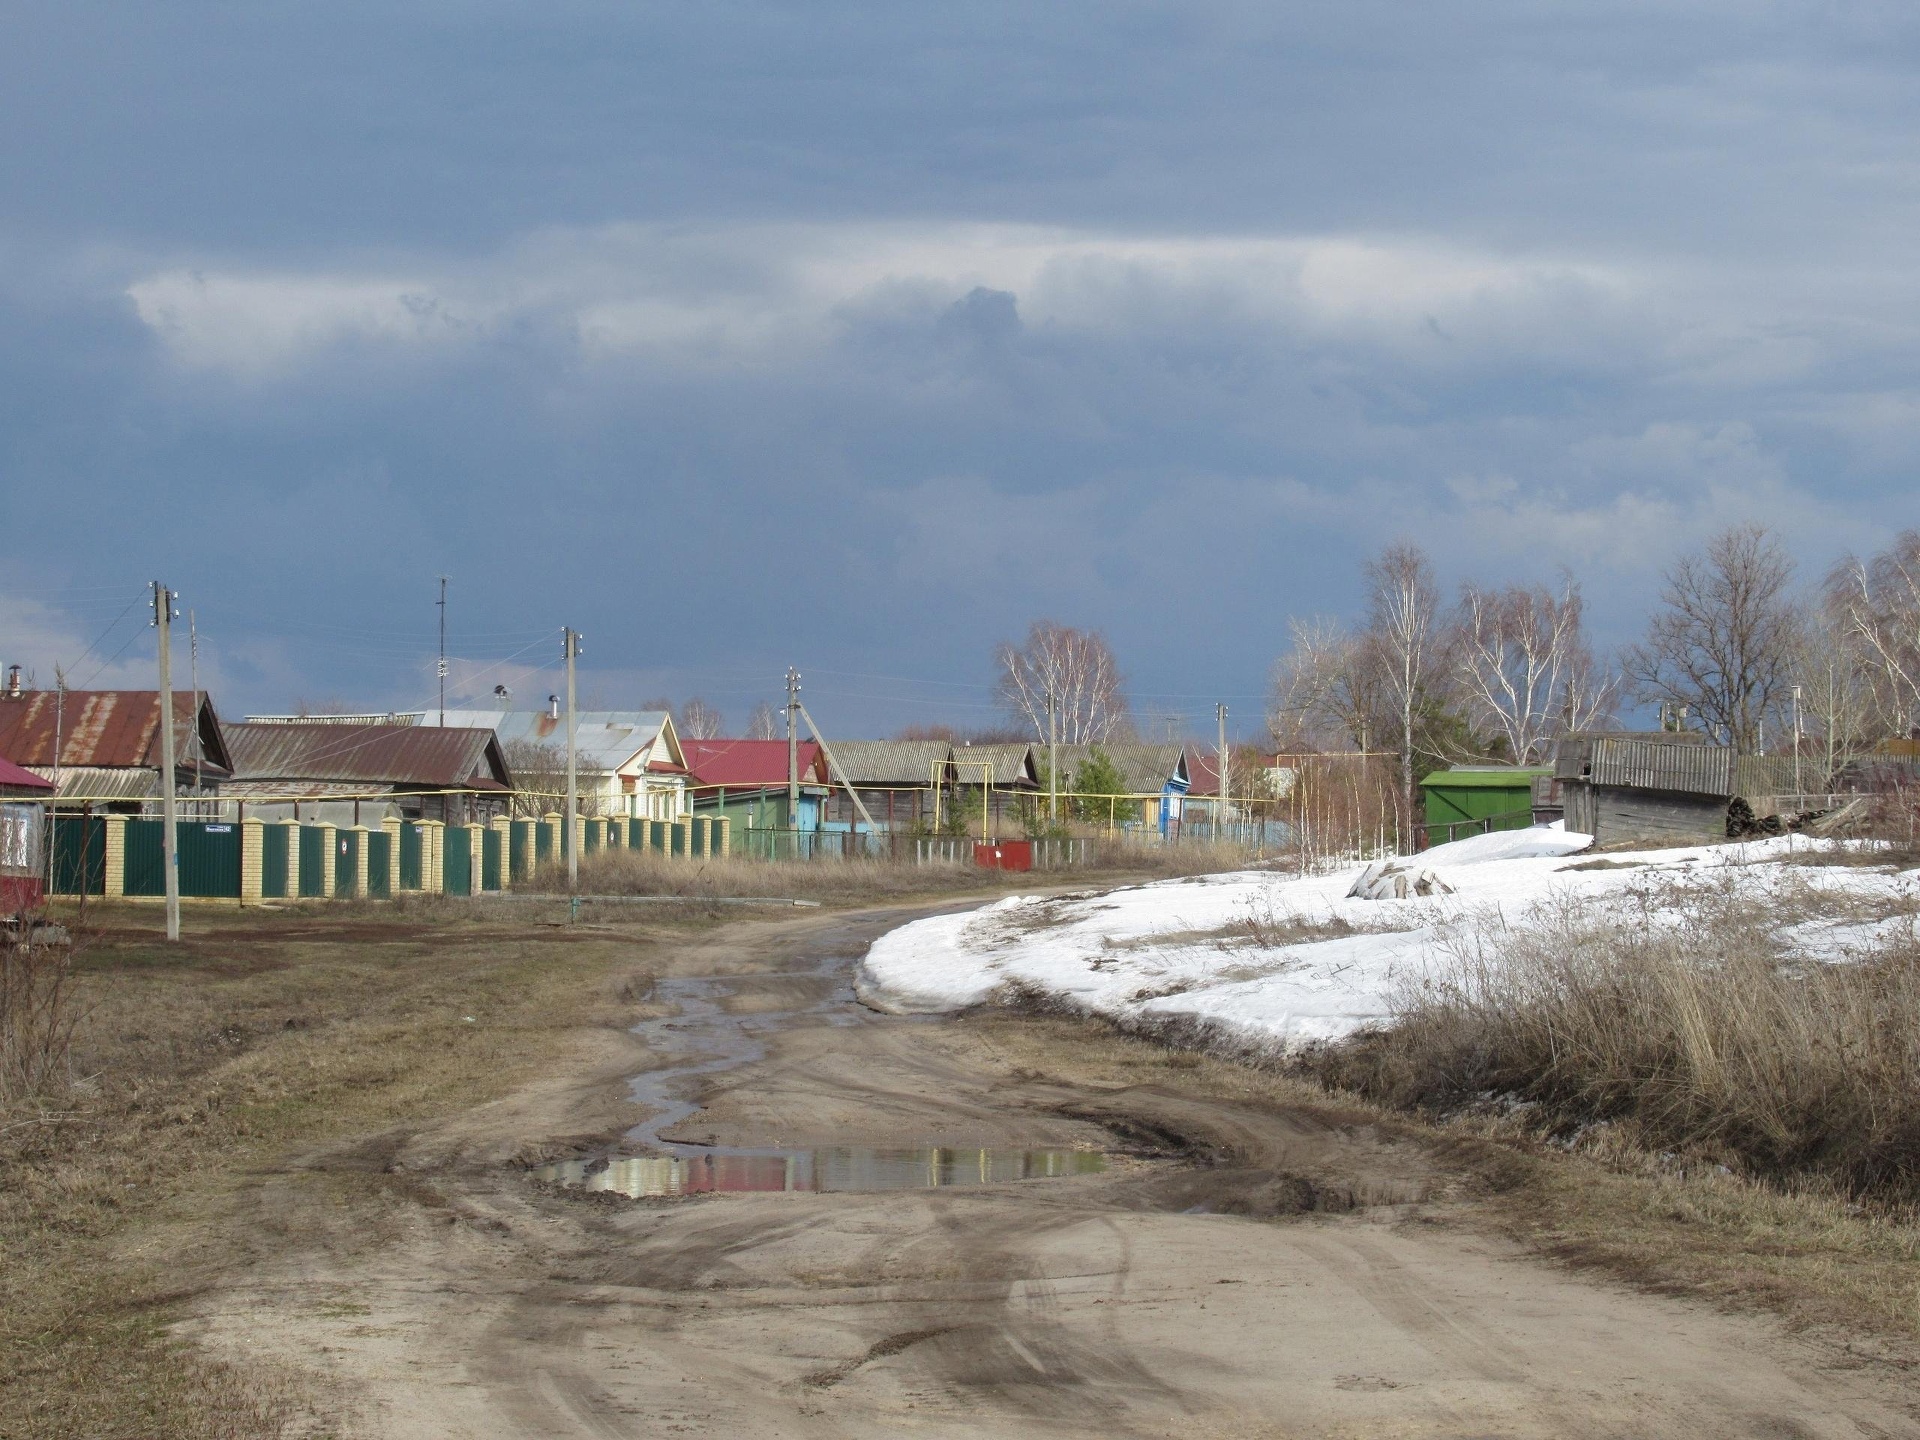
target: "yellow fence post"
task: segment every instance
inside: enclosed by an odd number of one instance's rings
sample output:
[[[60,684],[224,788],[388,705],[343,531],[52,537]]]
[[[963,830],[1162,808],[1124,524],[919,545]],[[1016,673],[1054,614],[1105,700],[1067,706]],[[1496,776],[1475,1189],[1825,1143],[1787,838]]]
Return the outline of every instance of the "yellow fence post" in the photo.
[[[388,837],[388,857],[387,894],[390,900],[400,893],[400,856],[401,842],[400,838],[403,822],[398,816],[389,816],[381,821],[381,828]]]
[[[255,818],[240,821],[241,856],[240,900],[243,905],[260,901],[263,896],[264,864],[264,822]]]
[[[318,827],[322,835],[320,898],[331,899],[335,896],[337,859],[336,846],[336,826],[324,823]]]
[[[126,816],[107,816],[105,822],[103,894],[108,898],[124,896]],[[83,891],[86,883],[83,864],[81,883]]]

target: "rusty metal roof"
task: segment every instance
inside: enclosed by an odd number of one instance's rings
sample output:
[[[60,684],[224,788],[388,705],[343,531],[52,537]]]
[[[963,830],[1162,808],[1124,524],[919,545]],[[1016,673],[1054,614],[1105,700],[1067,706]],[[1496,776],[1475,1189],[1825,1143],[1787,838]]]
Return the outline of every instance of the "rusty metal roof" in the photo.
[[[0,696],[0,753],[36,771],[82,767],[159,769],[160,763],[159,691],[66,691],[33,690],[14,698]],[[197,716],[192,691],[174,691],[173,700],[177,770],[189,775],[198,767],[211,777],[223,774],[232,768],[211,699],[202,691]],[[54,756],[56,730],[59,738],[59,756]],[[195,754],[205,758],[196,766]]]
[[[224,729],[237,781],[335,782],[450,790],[511,788],[512,780],[492,729],[386,724],[344,725],[320,722],[230,725]]]

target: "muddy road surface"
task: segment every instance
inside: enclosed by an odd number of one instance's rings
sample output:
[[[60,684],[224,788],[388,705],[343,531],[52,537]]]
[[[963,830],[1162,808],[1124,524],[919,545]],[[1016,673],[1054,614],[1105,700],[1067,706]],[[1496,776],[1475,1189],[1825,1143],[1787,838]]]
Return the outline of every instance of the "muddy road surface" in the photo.
[[[249,1264],[210,1292],[191,1331],[202,1344],[305,1377],[340,1416],[339,1434],[388,1437],[873,1436],[1920,1436],[1911,1387],[1891,1368],[1853,1365],[1767,1321],[1578,1277],[1529,1258],[1464,1222],[1473,1202],[1434,1154],[1330,1107],[1285,1107],[1184,1089],[1177,1060],[1118,1084],[1088,1057],[1119,1042],[1006,1017],[932,1021],[875,1015],[852,1001],[851,970],[870,939],[912,911],[743,921],[649,958],[656,975],[632,995],[638,1030],[591,1039],[541,1083],[442,1123],[311,1156],[242,1196],[259,1243]]]

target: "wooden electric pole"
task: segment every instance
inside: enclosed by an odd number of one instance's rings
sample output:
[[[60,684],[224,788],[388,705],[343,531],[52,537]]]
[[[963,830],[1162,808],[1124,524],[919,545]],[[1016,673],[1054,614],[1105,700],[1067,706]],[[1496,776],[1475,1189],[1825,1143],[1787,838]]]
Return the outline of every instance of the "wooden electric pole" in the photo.
[[[159,582],[153,583],[155,621],[158,638],[159,722],[160,727],[163,861],[167,941],[176,943],[180,938],[180,929],[174,722],[170,665],[170,630],[175,596]]]
[[[576,664],[582,636],[566,627],[563,631],[563,647],[566,675],[567,731],[566,792],[564,821],[567,859],[569,894],[578,897],[577,777]]]

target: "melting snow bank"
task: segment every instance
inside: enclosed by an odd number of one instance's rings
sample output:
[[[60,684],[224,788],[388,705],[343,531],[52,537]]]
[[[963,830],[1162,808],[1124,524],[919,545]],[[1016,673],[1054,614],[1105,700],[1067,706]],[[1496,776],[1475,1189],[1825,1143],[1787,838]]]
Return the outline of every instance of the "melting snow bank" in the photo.
[[[1555,826],[1488,834],[1437,847],[1406,863],[1406,886],[1381,885],[1379,865],[1300,879],[1268,872],[1226,873],[1063,897],[1014,896],[977,911],[919,921],[877,939],[859,968],[856,990],[863,1003],[892,1013],[935,1013],[1030,997],[1162,1033],[1203,1031],[1212,1043],[1268,1054],[1339,1037],[1387,1018],[1396,988],[1445,958],[1448,937],[1476,916],[1522,926],[1541,901],[1556,897],[1623,903],[1661,884],[1711,876],[1762,892],[1781,881],[1785,857],[1843,843],[1786,836],[1752,843],[1619,853],[1583,862],[1569,858],[1591,841]],[[1797,880],[1816,889],[1911,905],[1915,878],[1868,867],[1793,868]],[[1809,958],[1830,958],[1838,947],[1809,937]]]

